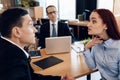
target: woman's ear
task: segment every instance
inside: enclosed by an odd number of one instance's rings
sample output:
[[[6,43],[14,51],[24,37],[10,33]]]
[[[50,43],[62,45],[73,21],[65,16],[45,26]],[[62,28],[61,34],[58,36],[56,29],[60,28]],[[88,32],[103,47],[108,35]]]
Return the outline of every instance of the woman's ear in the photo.
[[[104,27],[104,30],[107,30],[107,27],[105,23],[103,27]]]
[[[17,38],[20,38],[21,34],[21,31],[19,27],[14,27],[12,30],[12,35]]]

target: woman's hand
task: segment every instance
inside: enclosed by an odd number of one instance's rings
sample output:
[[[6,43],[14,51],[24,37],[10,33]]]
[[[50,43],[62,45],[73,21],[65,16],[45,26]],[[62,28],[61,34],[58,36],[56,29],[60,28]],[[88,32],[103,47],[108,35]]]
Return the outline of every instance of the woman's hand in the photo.
[[[93,46],[96,46],[94,45],[99,44],[103,42],[103,38],[102,40],[101,38],[97,36],[93,36],[91,40],[85,45],[85,50],[87,50]]]

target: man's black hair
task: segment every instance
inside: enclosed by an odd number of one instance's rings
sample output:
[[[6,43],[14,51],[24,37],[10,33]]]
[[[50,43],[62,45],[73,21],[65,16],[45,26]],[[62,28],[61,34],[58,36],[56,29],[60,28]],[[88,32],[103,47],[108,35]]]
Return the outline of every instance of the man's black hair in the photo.
[[[21,27],[22,27],[22,20],[23,22],[22,17],[23,16],[29,13],[28,12],[28,11],[24,9],[20,8],[10,8],[12,9],[8,9],[1,14],[0,17],[0,31],[2,35],[3,36],[10,37],[11,32],[12,28],[16,26]]]

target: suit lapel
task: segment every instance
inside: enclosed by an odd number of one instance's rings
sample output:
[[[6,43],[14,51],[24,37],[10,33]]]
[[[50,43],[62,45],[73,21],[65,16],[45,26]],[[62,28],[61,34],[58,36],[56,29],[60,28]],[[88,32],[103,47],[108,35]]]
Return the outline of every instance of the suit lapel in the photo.
[[[65,29],[63,29],[63,26],[61,22],[58,22],[58,36],[62,36],[63,33],[64,32],[63,30]],[[63,32],[62,31],[63,31]]]
[[[61,26],[59,25],[61,25],[59,21],[58,23],[58,28],[57,33],[58,31],[58,36],[59,36],[61,32],[60,33],[61,29],[60,31],[61,27],[60,29]]]
[[[44,27],[45,27],[45,31],[44,32],[46,35],[46,37],[50,37],[50,22],[46,23]]]

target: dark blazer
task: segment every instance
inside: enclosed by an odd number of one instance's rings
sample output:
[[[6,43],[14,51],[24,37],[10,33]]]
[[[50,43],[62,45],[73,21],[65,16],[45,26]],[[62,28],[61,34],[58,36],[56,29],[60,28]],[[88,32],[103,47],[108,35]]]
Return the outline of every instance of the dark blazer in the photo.
[[[45,38],[50,37],[50,22],[48,22],[46,23],[42,25],[41,24],[40,32],[39,37],[38,35],[39,41],[38,46],[41,46],[41,48],[45,48]],[[70,30],[69,31],[69,26],[65,23],[59,21],[58,24],[58,36],[71,36],[72,38],[72,42],[74,42],[74,37]]]
[[[61,77],[59,76],[44,76],[40,74],[35,74],[33,70],[30,65],[30,63],[24,52],[18,47],[9,42],[5,40],[0,37],[0,80],[60,80]]]

